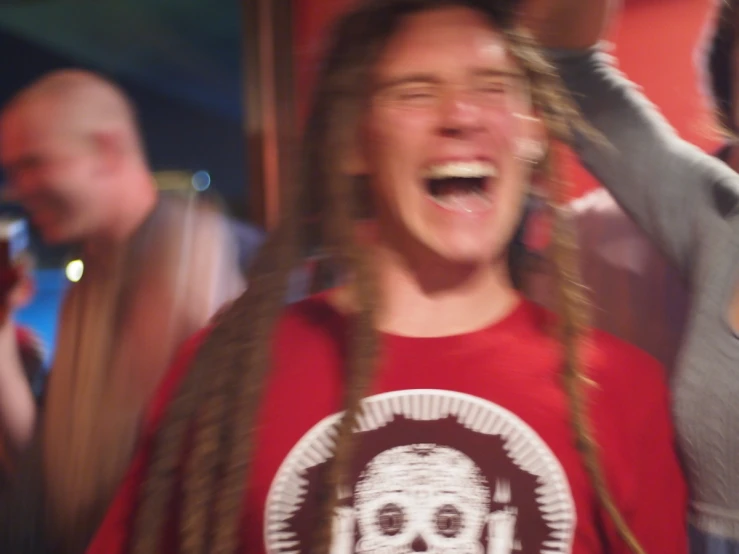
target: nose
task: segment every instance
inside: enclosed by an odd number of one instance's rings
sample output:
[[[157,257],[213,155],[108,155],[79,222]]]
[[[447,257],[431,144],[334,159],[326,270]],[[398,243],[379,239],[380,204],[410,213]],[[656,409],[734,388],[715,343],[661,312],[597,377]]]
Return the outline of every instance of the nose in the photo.
[[[441,134],[446,137],[457,138],[461,138],[477,131],[481,128],[482,122],[480,106],[476,104],[472,98],[463,90],[456,90],[447,92],[440,106],[440,121],[439,129]]]
[[[426,542],[419,533],[413,541],[411,545],[411,550],[414,552],[428,552],[428,546]]]

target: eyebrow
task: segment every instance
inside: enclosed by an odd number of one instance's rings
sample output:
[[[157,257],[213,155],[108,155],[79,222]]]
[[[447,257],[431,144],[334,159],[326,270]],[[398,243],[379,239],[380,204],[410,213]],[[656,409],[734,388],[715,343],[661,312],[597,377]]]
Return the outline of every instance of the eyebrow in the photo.
[[[417,73],[384,80],[379,82],[374,90],[379,91],[402,86],[416,84],[428,84],[435,85],[440,84],[443,80],[431,74]],[[505,70],[480,69],[472,72],[473,77],[494,78],[504,78],[525,79],[525,75],[519,71]]]

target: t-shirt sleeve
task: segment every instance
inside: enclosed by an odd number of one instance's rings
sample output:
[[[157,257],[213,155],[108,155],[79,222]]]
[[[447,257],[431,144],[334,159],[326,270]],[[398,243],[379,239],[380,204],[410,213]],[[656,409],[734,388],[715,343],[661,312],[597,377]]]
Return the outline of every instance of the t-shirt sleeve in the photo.
[[[164,377],[150,404],[149,411],[142,424],[142,434],[140,445],[111,505],[86,554],[125,554],[129,538],[133,514],[141,484],[152,452],[153,440],[165,414],[168,405],[191,364],[195,355],[207,336],[207,329],[198,333],[184,343],[178,352],[172,365]]]
[[[595,435],[600,447],[600,458],[615,501],[630,528],[647,553],[660,553],[683,554],[688,552],[687,524],[687,487],[678,459],[671,417],[669,395],[662,366],[649,356],[630,345],[602,334],[595,347],[601,362],[596,362],[596,376],[591,407]],[[612,552],[620,554],[632,554],[625,544],[617,535],[615,525],[601,509],[605,530],[611,544],[620,546]]]

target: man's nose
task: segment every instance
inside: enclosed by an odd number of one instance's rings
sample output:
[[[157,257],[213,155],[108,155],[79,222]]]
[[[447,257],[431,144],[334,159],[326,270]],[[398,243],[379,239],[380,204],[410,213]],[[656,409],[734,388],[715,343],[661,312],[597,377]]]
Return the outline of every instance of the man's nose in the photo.
[[[439,122],[439,130],[442,135],[452,137],[460,137],[480,130],[482,126],[482,115],[480,106],[476,103],[469,93],[463,90],[455,90],[446,93],[440,105]]]

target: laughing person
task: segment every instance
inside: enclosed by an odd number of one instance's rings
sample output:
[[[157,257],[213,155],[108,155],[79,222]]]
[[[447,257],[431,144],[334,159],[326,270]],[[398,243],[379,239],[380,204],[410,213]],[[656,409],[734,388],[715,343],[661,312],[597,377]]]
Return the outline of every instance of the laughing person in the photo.
[[[221,553],[513,552],[573,552],[579,554],[686,553],[685,490],[673,446],[666,389],[660,366],[642,352],[605,334],[589,331],[573,268],[577,266],[563,220],[559,222],[554,244],[561,313],[552,315],[522,298],[512,285],[507,249],[521,220],[528,182],[548,177],[550,142],[565,141],[579,117],[532,43],[517,30],[505,4],[476,0],[372,0],[361,4],[339,21],[323,66],[304,143],[304,171],[278,227],[256,261],[248,290],[218,322],[188,342],[156,395],[142,447],[89,552],[93,554],[214,552]],[[320,205],[324,244],[341,270],[342,286],[284,309],[283,302],[290,272],[299,262],[306,205]],[[379,234],[371,239],[356,236],[357,178],[368,179]]]

